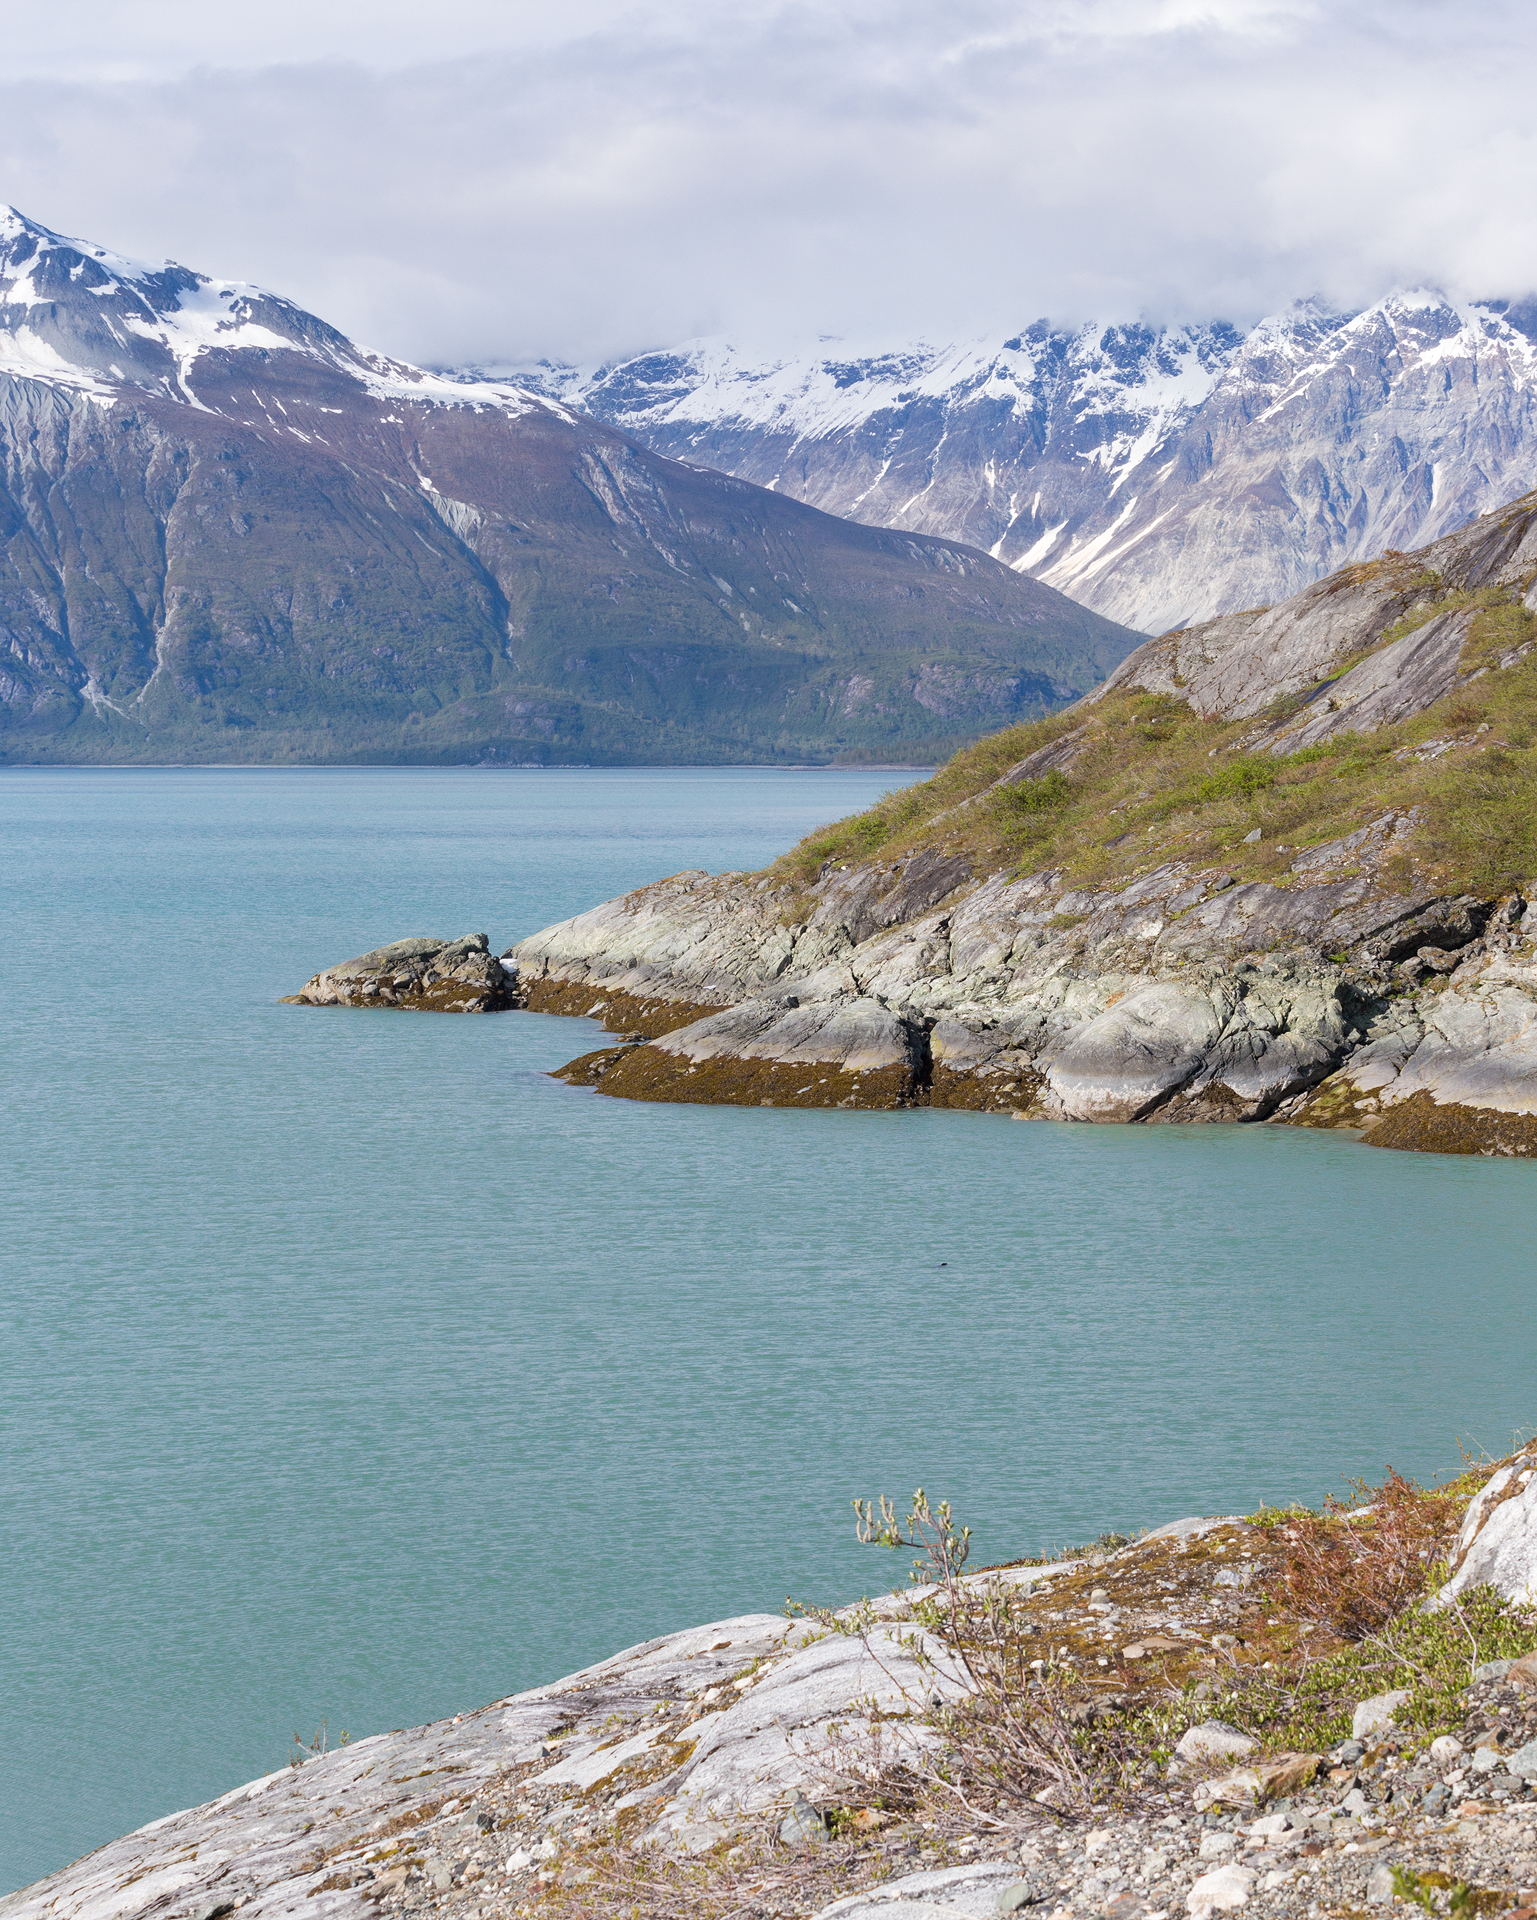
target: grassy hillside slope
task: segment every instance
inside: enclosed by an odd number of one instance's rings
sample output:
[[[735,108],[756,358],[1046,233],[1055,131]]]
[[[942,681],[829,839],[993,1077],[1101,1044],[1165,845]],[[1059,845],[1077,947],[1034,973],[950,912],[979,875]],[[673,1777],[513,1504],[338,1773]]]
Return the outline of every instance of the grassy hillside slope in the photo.
[[[1343,654],[1307,698],[1284,693],[1265,713],[1238,718],[1195,712],[1179,694],[1122,685],[1056,716],[1003,730],[959,753],[928,782],[886,797],[870,810],[811,835],[781,861],[779,870],[804,883],[830,863],[903,858],[922,845],[964,853],[976,873],[1060,870],[1066,881],[1099,886],[1136,877],[1163,861],[1222,862],[1238,879],[1300,884],[1290,870],[1298,854],[1361,827],[1391,809],[1414,808],[1417,818],[1407,853],[1425,881],[1492,896],[1537,880],[1537,650],[1537,616],[1524,605],[1521,583],[1451,588],[1435,570],[1392,556],[1374,566],[1377,581],[1410,578],[1409,606]],[[1367,732],[1345,729],[1292,752],[1276,751],[1300,710],[1318,704],[1352,669],[1456,610],[1470,614],[1453,689],[1415,714]],[[1115,679],[1132,677],[1137,655]],[[1537,499],[1518,503],[1529,518]]]

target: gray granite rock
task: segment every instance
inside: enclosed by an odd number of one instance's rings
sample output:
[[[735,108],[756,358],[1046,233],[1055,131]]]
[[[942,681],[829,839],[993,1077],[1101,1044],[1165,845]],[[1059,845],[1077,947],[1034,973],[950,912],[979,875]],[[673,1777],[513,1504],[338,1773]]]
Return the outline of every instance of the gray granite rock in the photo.
[[[1258,1751],[1259,1742],[1223,1721],[1211,1720],[1188,1729],[1176,1744],[1175,1755],[1185,1761],[1247,1756]]]
[[[796,1794],[789,1811],[779,1828],[779,1837],[786,1845],[797,1846],[825,1843],[828,1838],[828,1830],[825,1818],[802,1794]],[[722,1835],[726,1829],[717,1828]]]
[[[450,942],[423,936],[399,940],[327,969],[312,977],[287,1003],[314,1006],[385,1007],[412,1010],[490,1012],[522,1006],[515,973],[489,952],[488,936],[480,932]]]
[[[1435,1606],[1447,1606],[1466,1589],[1487,1583],[1507,1599],[1521,1605],[1537,1605],[1537,1445],[1530,1446],[1513,1461],[1498,1470],[1469,1504],[1453,1555],[1453,1575],[1431,1603]]]
[[[1018,1881],[1017,1870],[1006,1863],[979,1863],[974,1865],[934,1869],[903,1875],[820,1908],[813,1920],[994,1920],[998,1914],[1020,1912],[1028,1909],[999,1904]]]
[[[1355,1708],[1352,1720],[1352,1737],[1357,1740],[1367,1740],[1392,1728],[1397,1709],[1406,1704],[1410,1696],[1408,1691],[1400,1689],[1382,1693],[1362,1701]]]

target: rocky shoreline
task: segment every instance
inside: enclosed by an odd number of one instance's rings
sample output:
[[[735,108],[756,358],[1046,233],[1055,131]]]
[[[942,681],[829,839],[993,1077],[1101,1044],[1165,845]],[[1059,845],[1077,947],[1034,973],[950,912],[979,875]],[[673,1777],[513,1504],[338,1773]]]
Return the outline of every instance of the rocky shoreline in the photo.
[[[492,956],[486,936],[405,939],[319,973],[291,998],[294,1004],[480,1012],[521,1009],[600,1020],[618,1039],[567,1064],[556,1077],[618,1097],[722,1104],[887,1110],[923,1106],[1000,1113],[1023,1119],[1124,1122],[1267,1121],[1358,1130],[1370,1145],[1523,1156],[1537,1152],[1537,915],[1519,894],[1496,900],[1405,890],[1388,875],[1408,822],[1387,816],[1295,860],[1289,887],[1168,863],[1125,888],[1064,888],[1053,874],[971,883],[931,860],[831,873],[804,891],[754,875],[683,873],[599,907]]]
[[[295,998],[305,1002],[488,1011],[511,1006],[600,1019],[616,1040],[571,1062],[558,1077],[605,1094],[645,1100],[833,1108],[957,1107],[1030,1119],[1135,1123],[1262,1121],[1355,1129],[1372,1145],[1486,1155],[1537,1155],[1537,871],[1529,820],[1537,798],[1537,494],[1422,550],[1344,569],[1286,602],[1148,641],[1069,714],[980,743],[923,786],[820,834],[761,874],[683,872],[603,904],[491,956],[488,941],[404,941],[318,975]]]
[[[867,870],[827,876],[805,896],[750,875],[680,874],[517,944],[504,957],[528,1007],[589,1013],[626,1038],[563,1068],[561,1077],[630,1098],[827,1107],[954,1107],[1074,1121],[1280,1120],[1363,1129],[1372,1143],[1447,1151],[1532,1152],[1537,1140],[1537,918],[1518,894],[1498,901],[1400,890],[1386,876],[1404,821],[1387,816],[1294,862],[1298,884],[1285,887],[1169,863],[1123,889],[1065,888],[1054,874],[944,886],[953,873]]]
[[[1345,1702],[1349,1733],[1326,1752],[1273,1752],[1219,1717],[1225,1701],[1304,1651],[1313,1630],[1279,1618],[1286,1515],[1179,1520],[1128,1544],[964,1577],[964,1586],[1006,1597],[1018,1631],[1038,1641],[1076,1721],[1156,1709],[1171,1757],[1139,1769],[1106,1801],[1069,1810],[1044,1791],[1003,1819],[975,1797],[947,1818],[923,1801],[905,1807],[881,1789],[946,1737],[936,1707],[965,1700],[970,1681],[946,1643],[932,1588],[810,1619],[755,1614],[663,1636],[559,1681],[427,1727],[375,1736],[292,1764],[191,1811],[170,1815],[0,1902],[0,1920],[276,1920],[276,1916],[448,1916],[450,1920],[678,1913],[818,1916],[818,1920],[952,1920],[1029,1911],[1041,1920],[1149,1920],[1247,1907],[1256,1920],[1382,1911],[1410,1897],[1433,1913],[1527,1916],[1537,1889],[1537,1653],[1489,1658],[1470,1627],[1461,1688],[1433,1723],[1418,1722],[1407,1689]],[[1537,1562],[1537,1450],[1480,1477],[1452,1553],[1457,1572],[1429,1608],[1503,1595],[1506,1645],[1536,1646]]]

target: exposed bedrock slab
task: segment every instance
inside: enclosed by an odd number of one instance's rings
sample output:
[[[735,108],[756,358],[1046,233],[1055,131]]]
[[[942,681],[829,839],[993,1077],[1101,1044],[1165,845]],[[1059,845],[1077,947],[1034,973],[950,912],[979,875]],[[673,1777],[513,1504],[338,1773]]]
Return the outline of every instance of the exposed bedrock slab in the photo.
[[[851,1753],[873,1764],[936,1738],[930,1729],[908,1722],[936,1696],[955,1698],[963,1684],[946,1649],[920,1628],[877,1625],[862,1635],[826,1631],[759,1613],[697,1626],[641,1644],[561,1680],[436,1724],[369,1737],[298,1766],[287,1766],[196,1808],[167,1815],[0,1901],[0,1920],[185,1920],[238,1907],[245,1920],[320,1915],[362,1920],[386,1886],[364,1867],[382,1848],[419,1869],[468,1851],[481,1837],[466,1805],[486,1784],[516,1777],[550,1790],[557,1805],[590,1810],[595,1787],[621,1793],[644,1811],[644,1831],[663,1846],[689,1849],[689,1830],[771,1811],[799,1794],[824,1795],[847,1781]],[[1064,1569],[1032,1569],[1032,1585]]]
[[[1322,689],[1314,696],[1301,722],[1287,726],[1277,750],[1291,752],[1346,731],[1368,732],[1420,713],[1453,689],[1464,676],[1462,653],[1474,620],[1474,611],[1465,609],[1439,616],[1382,649]]]
[[[1196,1078],[1221,1033],[1224,1020],[1209,995],[1162,983],[1143,988],[1086,1023],[1052,1063],[1046,1078],[1065,1118],[1080,1120],[1133,1121],[1144,1118],[1158,1103]]]
[[[521,943],[505,956],[529,1005],[590,1013],[644,1045],[600,1050],[565,1069],[565,1078],[613,1094],[650,1099],[798,1106],[955,1106],[1077,1121],[1291,1120],[1362,1127],[1382,1143],[1508,1153],[1537,1151],[1537,930],[1519,897],[1501,903],[1406,888],[1400,855],[1417,822],[1400,811],[1296,856],[1285,882],[1236,883],[1224,870],[1170,863],[1114,888],[1075,888],[1054,872],[975,879],[935,858],[828,870],[806,890],[759,876],[680,874]],[[1498,1137],[1469,1114],[1506,1115]],[[888,917],[935,893],[932,905],[892,923]]]
[[[1141,689],[1181,700],[1202,714],[1263,720],[1261,735],[1283,753],[1338,731],[1372,729],[1420,712],[1484,668],[1463,656],[1477,610],[1437,605],[1447,593],[1499,588],[1517,599],[1531,594],[1537,565],[1537,502],[1529,496],[1479,518],[1413,554],[1387,553],[1371,564],[1347,566],[1270,607],[1233,613],[1161,635],[1136,649],[1087,700],[1118,690]],[[1270,719],[1276,700],[1301,702],[1301,713]],[[1422,624],[1384,646],[1383,635],[1416,617]]]
[[[923,1024],[901,1017],[879,1001],[859,996],[801,1003],[794,995],[787,999],[757,998],[701,1019],[658,1040],[615,1057],[600,1078],[603,1091],[637,1098],[730,1104],[888,1106],[911,1104],[925,1084],[927,1051]]]
[[[1501,1467],[1472,1500],[1465,1516],[1453,1557],[1454,1574],[1433,1600],[1432,1606],[1449,1606],[1463,1591],[1486,1583],[1517,1605],[1537,1606],[1537,1447],[1534,1443],[1514,1460]]]

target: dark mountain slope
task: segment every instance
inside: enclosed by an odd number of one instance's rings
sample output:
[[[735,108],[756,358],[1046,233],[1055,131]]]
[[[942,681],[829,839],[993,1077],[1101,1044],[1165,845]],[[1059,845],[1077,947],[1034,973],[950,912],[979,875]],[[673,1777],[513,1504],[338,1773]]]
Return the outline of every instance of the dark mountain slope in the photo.
[[[950,542],[847,523],[756,486],[648,452],[618,432],[509,385],[448,382],[366,353],[288,302],[172,269],[142,269],[9,217],[0,220],[0,749],[6,761],[347,759],[624,762],[922,754],[1011,720],[1052,710],[1101,679],[1139,638],[979,553]]]

